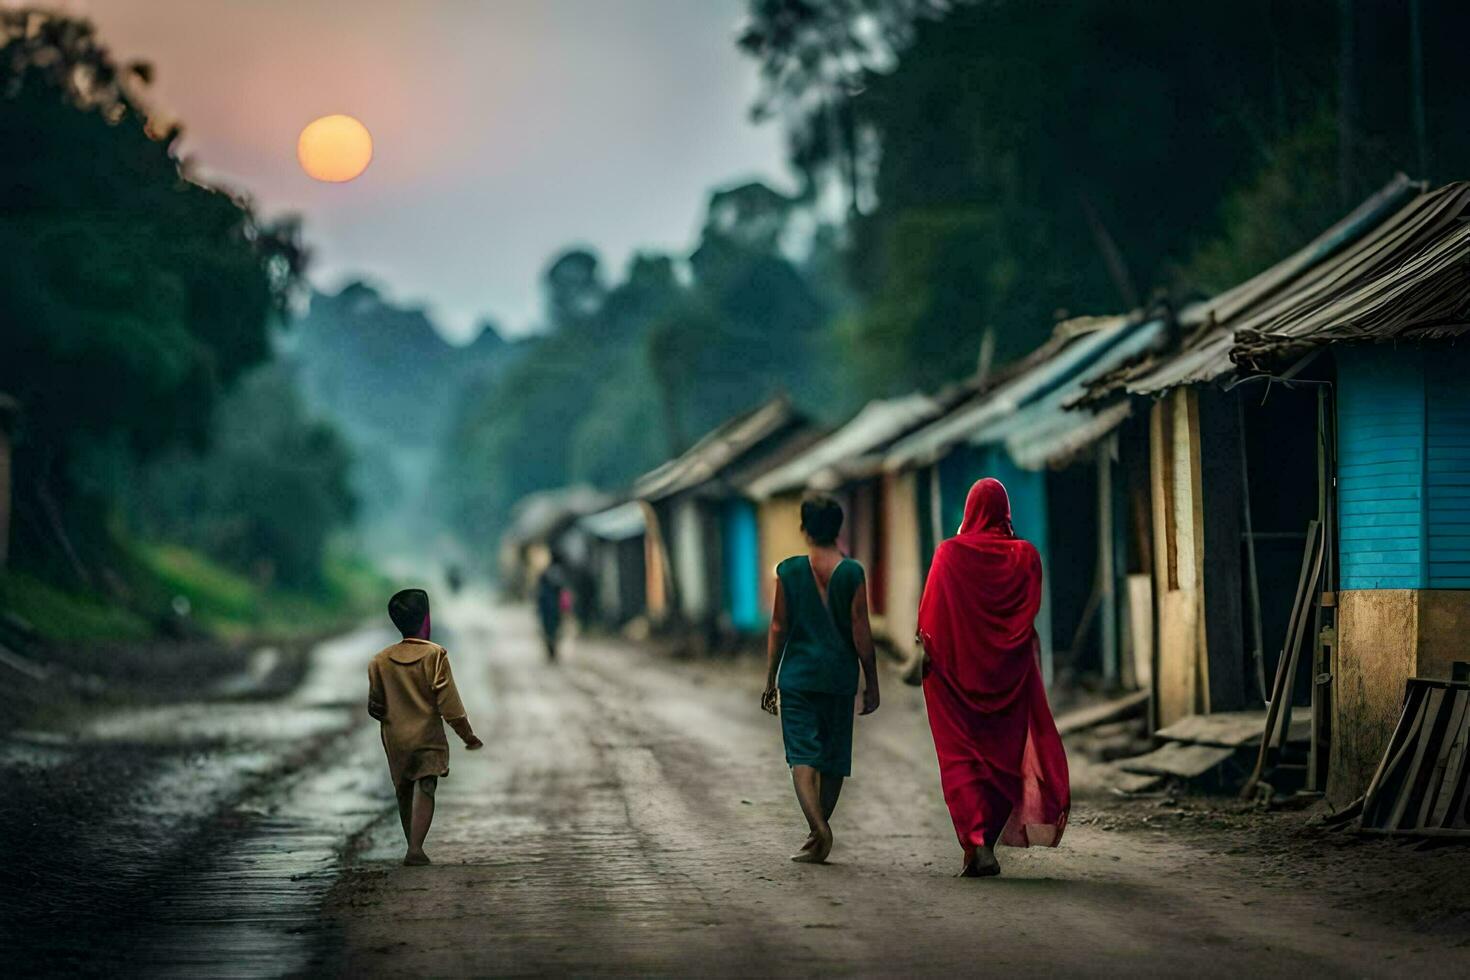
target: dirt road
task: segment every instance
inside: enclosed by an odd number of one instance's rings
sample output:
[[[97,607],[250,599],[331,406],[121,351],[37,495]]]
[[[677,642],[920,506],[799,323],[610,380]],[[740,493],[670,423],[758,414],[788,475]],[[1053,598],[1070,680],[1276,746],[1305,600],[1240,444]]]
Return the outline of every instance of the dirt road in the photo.
[[[386,807],[332,890],[311,971],[341,975],[428,976],[570,974],[769,975],[924,975],[994,973],[1105,975],[1464,975],[1470,968],[1466,935],[1413,929],[1370,908],[1341,906],[1350,882],[1336,863],[1291,867],[1292,856],[1253,853],[1250,836],[1119,815],[1095,768],[1074,757],[1075,809],[1062,849],[1002,852],[1004,877],[978,881],[952,878],[959,856],[940,793],[919,692],[890,679],[879,714],[858,720],[854,770],[833,823],[838,842],[828,867],[800,866],[786,860],[804,835],[782,760],[777,723],[758,711],[756,670],[663,661],[616,644],[582,640],[554,667],[539,656],[529,615],[513,609],[483,615],[461,608],[445,618],[460,689],[489,749],[476,755],[456,752],[429,844],[435,866],[403,869],[401,833]]]

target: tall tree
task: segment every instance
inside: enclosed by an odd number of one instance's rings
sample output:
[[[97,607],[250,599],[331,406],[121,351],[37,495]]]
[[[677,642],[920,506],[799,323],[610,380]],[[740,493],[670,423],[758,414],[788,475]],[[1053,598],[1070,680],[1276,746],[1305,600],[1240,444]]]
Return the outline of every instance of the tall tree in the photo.
[[[0,145],[25,150],[0,155],[0,389],[21,403],[15,467],[20,531],[48,527],[52,533],[18,543],[17,550],[33,556],[64,539],[60,516],[80,482],[72,471],[89,448],[118,441],[142,454],[180,443],[202,444],[208,436],[212,407],[225,387],[270,355],[270,324],[283,311],[302,269],[304,254],[294,225],[264,224],[242,198],[190,179],[174,150],[180,130],[152,131],[139,95],[153,75],[147,65],[116,63],[87,21],[22,7],[0,10]],[[99,509],[72,508],[73,513],[100,523]]]
[[[859,211],[865,181],[864,132],[853,109],[851,97],[861,91],[869,74],[890,69],[899,53],[912,41],[915,24],[920,18],[938,18],[955,6],[955,0],[750,0],[747,20],[739,35],[738,46],[759,62],[763,88],[751,112],[757,122],[777,117],[784,121],[792,161],[805,176],[808,197],[814,196],[825,174],[835,166],[845,187],[850,210]]]

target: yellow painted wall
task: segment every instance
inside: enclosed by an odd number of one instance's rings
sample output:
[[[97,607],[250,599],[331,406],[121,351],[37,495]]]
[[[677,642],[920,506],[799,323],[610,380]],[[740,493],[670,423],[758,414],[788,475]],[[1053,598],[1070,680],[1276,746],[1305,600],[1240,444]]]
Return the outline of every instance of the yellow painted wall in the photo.
[[[1419,592],[1419,647],[1417,655],[1416,676],[1447,679],[1451,677],[1453,663],[1457,660],[1470,662],[1470,645],[1465,641],[1470,635],[1470,590],[1433,589]]]
[[[884,475],[885,545],[887,551],[886,574],[886,612],[883,623],[887,639],[903,655],[912,649],[923,582],[918,521],[916,474],[910,471]]]
[[[1203,531],[1198,404],[1195,392],[1181,387],[1153,406],[1150,422],[1150,462],[1153,512],[1155,591],[1158,598],[1159,638],[1154,675],[1155,722],[1162,728],[1181,718],[1210,710],[1203,599]]]
[[[650,622],[662,624],[668,617],[668,572],[663,530],[655,509],[646,502],[639,502],[644,514],[646,530],[644,541],[645,551],[645,602]]]
[[[799,492],[770,497],[759,504],[757,515],[761,569],[761,602],[767,615],[774,600],[775,568],[784,558],[806,553],[807,547],[801,529],[800,507],[802,496]]]
[[[1470,590],[1347,590],[1338,595],[1338,640],[1333,667],[1332,739],[1327,797],[1339,806],[1360,797],[1377,767],[1400,714],[1406,680],[1411,677],[1449,678],[1453,660],[1468,658],[1464,638],[1470,625]]]

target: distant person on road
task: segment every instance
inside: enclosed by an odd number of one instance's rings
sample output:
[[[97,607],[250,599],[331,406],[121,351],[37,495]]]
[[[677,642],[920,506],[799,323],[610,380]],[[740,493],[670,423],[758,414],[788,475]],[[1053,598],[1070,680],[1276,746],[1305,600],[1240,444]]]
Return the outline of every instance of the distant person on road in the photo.
[[[548,564],[537,578],[534,590],[537,611],[549,660],[556,661],[562,616],[570,604],[569,589],[571,578],[569,569],[559,552],[552,550]]]
[[[971,488],[957,536],[941,543],[933,558],[919,610],[918,637],[924,648],[923,688],[945,796],[964,856],[962,877],[986,877],[1001,873],[994,846],[1058,845],[1065,827],[1070,804],[1069,774],[1065,752],[1048,705],[1039,662],[1039,644],[1035,622],[1042,600],[1042,570],[1037,550],[1013,531],[1008,496],[1001,482],[986,477]]]
[[[780,716],[787,763],[791,768],[796,795],[810,832],[793,862],[824,863],[835,842],[830,824],[845,778],[850,775],[852,738],[859,665],[864,677],[861,714],[867,715],[879,708],[879,689],[863,565],[841,553],[836,544],[844,516],[840,505],[830,496],[812,496],[801,504],[801,524],[809,553],[788,558],[777,565],[774,604],[768,640],[768,668],[762,708]]]
[[[397,592],[388,602],[389,615],[404,639],[378,653],[369,664],[369,714],[381,723],[381,734],[408,848],[404,865],[427,865],[431,861],[422,848],[433,818],[437,780],[449,774],[449,750],[442,723],[448,722],[470,751],[484,746],[472,730],[453,679],[446,649],[430,641],[431,628],[429,598],[424,590],[410,589]]]

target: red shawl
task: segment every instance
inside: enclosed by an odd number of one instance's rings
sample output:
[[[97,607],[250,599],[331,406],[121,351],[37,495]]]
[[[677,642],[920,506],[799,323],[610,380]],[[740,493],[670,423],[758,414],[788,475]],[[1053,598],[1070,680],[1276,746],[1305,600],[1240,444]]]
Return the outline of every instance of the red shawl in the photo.
[[[1039,643],[1034,623],[1043,598],[1040,557],[1032,544],[1014,535],[1007,492],[998,480],[986,478],[971,487],[958,536],[941,543],[934,556],[919,611],[919,632],[931,660],[923,687],[946,797],[962,847],[968,852],[977,844],[1057,845],[1065,827],[1070,800],[1067,760],[1049,708],[1039,665]]]

